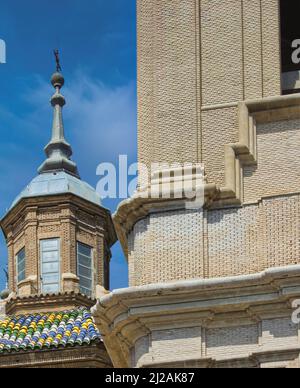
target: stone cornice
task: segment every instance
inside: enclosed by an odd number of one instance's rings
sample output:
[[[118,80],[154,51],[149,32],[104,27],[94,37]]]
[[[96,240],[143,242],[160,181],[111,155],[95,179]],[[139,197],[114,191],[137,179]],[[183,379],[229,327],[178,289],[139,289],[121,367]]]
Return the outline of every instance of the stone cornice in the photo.
[[[84,295],[80,293],[72,292],[64,292],[57,294],[38,294],[30,296],[18,297],[20,296],[15,296],[9,299],[6,304],[5,309],[7,315],[19,315],[21,310],[22,315],[26,312],[30,313],[39,312],[49,312],[53,311],[57,312],[80,307],[84,306],[90,308],[95,304],[95,300]]]
[[[113,219],[116,231],[126,257],[128,258],[128,249],[127,236],[137,222],[146,217],[149,213],[151,211],[168,209],[185,208],[188,201],[192,201],[185,198],[180,199],[176,198],[151,198],[150,190],[148,187],[145,192],[139,192],[129,199],[123,201],[119,206],[116,213],[113,215]],[[205,202],[207,204],[211,203],[217,195],[217,190],[216,185],[204,184]],[[171,195],[175,193],[171,193]]]
[[[225,319],[228,324],[236,325],[237,320],[246,324],[253,324],[265,317],[273,317],[290,316],[292,312],[291,302],[300,297],[300,265],[271,269],[258,274],[216,279],[209,279],[160,284],[117,290],[99,300],[92,310],[96,323],[102,334],[103,338],[114,364],[128,367],[127,362],[131,348],[139,338],[145,336],[152,330],[162,329],[176,322],[176,327],[190,327],[194,326],[215,327],[221,326]]]
[[[184,364],[185,368],[203,368],[207,369],[222,368],[226,369],[227,368],[260,368],[261,364],[280,360],[283,362],[283,365],[296,360],[300,353],[300,347],[296,347],[292,348],[290,347],[286,349],[275,350],[269,351],[263,351],[255,353],[251,353],[249,356],[242,358],[229,358],[225,360],[216,360],[212,358],[190,359],[184,360]],[[152,362],[143,362],[143,368],[170,368],[170,366],[173,368],[182,368],[182,362],[175,360],[170,359],[167,363],[160,363],[156,364]]]

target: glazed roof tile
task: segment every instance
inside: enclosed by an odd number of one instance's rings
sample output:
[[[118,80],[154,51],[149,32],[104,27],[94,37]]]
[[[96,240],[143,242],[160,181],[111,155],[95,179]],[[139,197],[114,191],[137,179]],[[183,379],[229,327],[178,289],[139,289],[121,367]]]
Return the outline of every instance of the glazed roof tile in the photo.
[[[0,354],[5,352],[41,350],[60,347],[89,345],[101,341],[101,335],[96,327],[92,317],[90,311],[85,308],[80,308],[75,310],[62,312],[42,314],[30,314],[13,317],[8,317],[0,322]]]

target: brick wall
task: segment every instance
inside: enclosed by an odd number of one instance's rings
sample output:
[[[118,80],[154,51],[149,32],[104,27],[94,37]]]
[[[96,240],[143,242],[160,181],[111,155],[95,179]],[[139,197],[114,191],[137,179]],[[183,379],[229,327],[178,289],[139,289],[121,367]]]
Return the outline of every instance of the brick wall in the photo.
[[[107,252],[110,251],[107,240],[107,234],[105,216],[101,216],[101,211],[88,206],[87,204],[80,206],[79,202],[70,203],[69,198],[64,201],[60,195],[56,204],[52,197],[48,202],[47,198],[37,199],[36,206],[26,206],[25,199],[21,212],[21,218],[19,213],[16,214],[9,226],[9,234],[4,224],[5,231],[7,234],[7,240],[9,257],[10,289],[15,292],[18,292],[19,286],[16,279],[16,256],[21,249],[25,247],[26,255],[26,278],[33,276],[37,276],[31,292],[35,293],[40,292],[40,276],[41,272],[40,259],[40,240],[45,239],[60,238],[60,256],[61,266],[60,271],[61,275],[70,273],[77,276],[77,242],[81,242],[93,248],[94,268],[94,290],[97,284],[108,288],[104,276],[104,260],[107,260]],[[61,291],[64,291],[65,285],[61,279]],[[68,284],[67,289],[71,291]],[[31,203],[35,199],[30,199]],[[73,287],[77,287],[75,282]]]
[[[138,137],[139,161],[149,164],[153,162],[204,162],[209,182],[224,185],[224,145],[238,140],[237,105],[239,101],[277,95],[281,92],[279,25],[278,0],[139,0],[137,4],[138,8]]]
[[[300,144],[300,120],[286,120],[257,125],[257,144],[258,162],[257,166],[244,167],[244,202],[254,202],[263,197],[271,195],[279,195],[298,192],[300,187],[300,158],[299,154]]]
[[[240,132],[237,106],[240,101],[281,95],[279,9],[277,0],[138,0],[138,21],[139,161],[144,162],[203,162],[208,182],[225,187],[225,145],[240,142]],[[242,207],[202,211],[174,210],[150,214],[136,224],[128,237],[130,284],[134,285],[194,278],[230,276],[258,272],[271,267],[299,263],[299,247],[300,120],[292,118],[274,122],[271,111],[265,113],[268,118],[267,123],[254,123],[257,142],[257,165],[245,166],[241,174],[241,183],[244,200]]]
[[[299,264],[300,238],[299,218],[300,210],[300,195],[292,195],[266,199],[259,203],[238,208],[199,211],[193,210],[187,210],[164,212],[153,214],[137,223],[129,237],[129,260],[130,282],[132,286],[186,279],[232,276],[259,272],[272,267]]]

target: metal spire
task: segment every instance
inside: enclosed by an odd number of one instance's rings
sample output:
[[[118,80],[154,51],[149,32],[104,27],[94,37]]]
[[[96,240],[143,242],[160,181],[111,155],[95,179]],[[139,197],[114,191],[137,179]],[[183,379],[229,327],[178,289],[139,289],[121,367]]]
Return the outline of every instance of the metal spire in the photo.
[[[54,53],[56,61],[56,65],[57,71],[52,75],[51,82],[55,89],[55,93],[51,99],[51,104],[54,110],[52,132],[52,136],[51,140],[45,148],[45,151],[47,158],[38,171],[40,174],[45,173],[63,171],[80,178],[76,164],[70,159],[72,155],[72,149],[65,139],[64,134],[64,127],[62,113],[62,107],[66,104],[65,99],[60,92],[64,84],[64,76],[60,73],[61,69],[58,50],[55,50]]]

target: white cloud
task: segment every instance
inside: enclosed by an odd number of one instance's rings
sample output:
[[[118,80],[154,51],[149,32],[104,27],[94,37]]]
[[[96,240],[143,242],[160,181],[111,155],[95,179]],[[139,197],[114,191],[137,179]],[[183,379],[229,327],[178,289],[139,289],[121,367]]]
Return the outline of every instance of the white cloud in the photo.
[[[115,159],[118,154],[128,154],[135,157],[136,149],[136,117],[135,94],[135,87],[133,82],[121,87],[109,88],[102,83],[78,72],[65,91],[68,103],[65,112],[65,117],[68,124],[67,132],[72,131],[72,137],[74,138],[76,150],[81,154],[88,155],[88,158],[97,164],[104,161]]]

